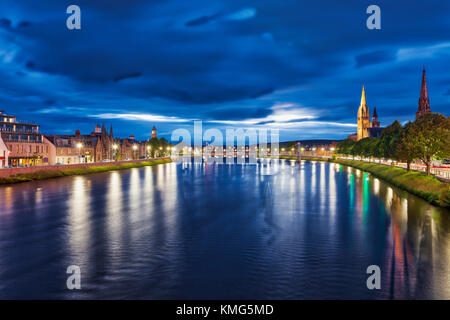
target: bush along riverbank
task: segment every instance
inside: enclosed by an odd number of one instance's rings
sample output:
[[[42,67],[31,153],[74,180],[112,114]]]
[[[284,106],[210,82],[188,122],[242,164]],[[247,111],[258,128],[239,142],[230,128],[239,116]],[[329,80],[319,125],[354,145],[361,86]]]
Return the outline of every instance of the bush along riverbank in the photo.
[[[397,187],[407,191],[426,200],[431,203],[443,207],[450,208],[450,183],[441,181],[430,175],[415,171],[407,171],[406,169],[384,165],[354,160],[319,158],[305,158],[301,160],[332,162],[356,168],[370,173],[374,176],[379,178]],[[286,156],[288,157],[279,157],[283,159],[295,160],[298,158]]]
[[[68,176],[77,175],[81,175],[104,172],[115,170],[122,170],[126,169],[157,165],[171,162],[171,159],[167,158],[168,159],[159,159],[137,162],[114,164],[112,163],[107,165],[97,166],[94,165],[89,167],[83,168],[72,168],[57,170],[44,170],[31,173],[19,174],[7,177],[0,178],[0,184],[9,184],[54,178]]]

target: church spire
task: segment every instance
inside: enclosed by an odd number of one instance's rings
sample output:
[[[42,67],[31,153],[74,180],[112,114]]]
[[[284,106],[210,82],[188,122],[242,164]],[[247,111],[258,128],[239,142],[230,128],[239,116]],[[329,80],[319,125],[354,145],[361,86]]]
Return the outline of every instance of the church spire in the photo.
[[[369,109],[367,106],[366,101],[365,90],[365,86],[363,86],[361,98],[361,102],[358,111],[357,133],[357,140],[359,140],[369,136],[370,120]]]
[[[366,106],[366,102],[365,91],[365,87],[363,84],[362,93],[360,106]]]
[[[416,119],[426,113],[431,113],[429,99],[427,89],[426,79],[425,66],[423,68],[421,90],[418,107],[418,111],[416,114]]]
[[[374,109],[372,117],[372,127],[374,128],[378,128],[380,127],[380,123],[378,119],[378,115],[376,109],[376,107],[374,107]]]

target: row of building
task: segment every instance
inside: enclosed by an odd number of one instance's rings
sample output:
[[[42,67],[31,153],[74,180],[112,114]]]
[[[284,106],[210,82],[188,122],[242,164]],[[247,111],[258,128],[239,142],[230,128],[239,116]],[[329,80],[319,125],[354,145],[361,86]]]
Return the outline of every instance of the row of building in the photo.
[[[83,135],[77,129],[73,135],[45,135],[40,132],[38,124],[19,120],[14,116],[5,114],[0,110],[0,168],[5,167],[33,166],[40,165],[71,164],[133,159],[140,159],[150,157],[151,150],[150,141],[138,141],[132,135],[124,139],[114,138],[112,125],[108,133],[105,126],[97,125],[91,134]],[[157,139],[156,129],[153,125],[152,134],[152,139]],[[156,150],[156,157],[162,150]]]

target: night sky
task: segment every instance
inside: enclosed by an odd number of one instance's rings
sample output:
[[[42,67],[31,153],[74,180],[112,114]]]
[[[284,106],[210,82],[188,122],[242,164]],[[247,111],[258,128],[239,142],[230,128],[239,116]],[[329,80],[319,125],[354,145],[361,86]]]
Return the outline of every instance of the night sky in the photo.
[[[194,120],[203,120],[205,127],[280,128],[280,140],[322,138],[343,138],[356,131],[356,115],[360,100],[362,85],[366,86],[367,102],[371,112],[376,106],[382,127],[397,119],[402,123],[414,119],[419,97],[422,67],[426,65],[429,97],[432,111],[449,115],[450,93],[450,0],[391,1],[208,0],[143,0],[75,1],[51,0],[1,0],[0,5],[0,109],[23,120],[30,120],[41,124],[41,131],[50,134],[72,133],[77,129],[89,134],[97,123],[113,124],[115,135],[125,137],[132,133],[141,139],[149,138],[153,124],[157,126],[160,135],[168,137],[175,128],[191,128]],[[381,7],[381,30],[367,30],[366,25],[366,7],[375,3]],[[71,3],[81,7],[81,30],[67,30],[66,25],[66,9]]]

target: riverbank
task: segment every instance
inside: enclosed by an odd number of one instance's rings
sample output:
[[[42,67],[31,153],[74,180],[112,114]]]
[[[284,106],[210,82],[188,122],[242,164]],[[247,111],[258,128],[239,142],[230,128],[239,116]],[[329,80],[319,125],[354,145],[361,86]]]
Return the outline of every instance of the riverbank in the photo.
[[[108,163],[103,163],[84,165],[74,165],[74,167],[65,169],[64,167],[70,167],[70,165],[64,166],[53,166],[53,169],[42,167],[38,171],[27,173],[21,173],[5,177],[0,177],[0,184],[10,184],[47,179],[75,175],[81,175],[104,172],[115,170],[120,170],[150,166],[171,162],[171,158],[160,158],[162,159],[146,160],[132,162]]]
[[[336,159],[330,161],[336,163],[337,163],[356,168],[370,173],[375,176],[395,186],[407,191],[424,199],[433,204],[444,207],[450,207],[450,184],[439,180],[433,176],[429,176],[423,173],[415,171],[407,171],[406,169],[384,165],[353,160]]]
[[[379,178],[397,187],[407,191],[426,200],[432,204],[447,208],[450,208],[450,184],[439,180],[433,176],[427,176],[426,174],[416,171],[408,171],[402,168],[353,160],[318,158],[308,158],[303,160],[318,161],[322,161],[336,163],[356,168],[370,173],[374,176]],[[281,157],[285,159],[298,159],[295,157]]]

